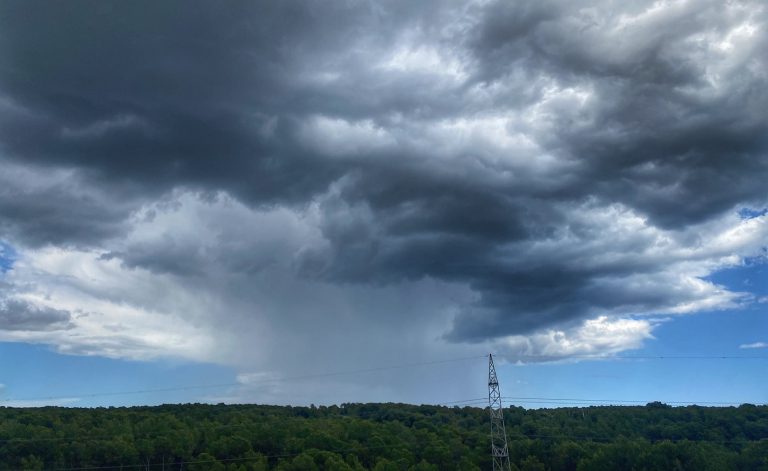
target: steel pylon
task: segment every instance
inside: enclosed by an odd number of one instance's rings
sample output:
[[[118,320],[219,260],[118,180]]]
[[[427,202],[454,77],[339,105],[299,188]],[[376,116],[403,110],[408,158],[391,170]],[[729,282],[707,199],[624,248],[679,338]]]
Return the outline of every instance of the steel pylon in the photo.
[[[508,450],[507,440],[503,416],[503,410],[498,380],[493,360],[492,353],[489,356],[489,377],[488,381],[489,393],[489,405],[491,424],[491,452],[494,471],[510,471],[511,469]]]

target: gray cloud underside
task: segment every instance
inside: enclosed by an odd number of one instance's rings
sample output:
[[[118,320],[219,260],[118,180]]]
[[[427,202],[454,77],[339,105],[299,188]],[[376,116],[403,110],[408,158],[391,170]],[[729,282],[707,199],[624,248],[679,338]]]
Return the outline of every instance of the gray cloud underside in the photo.
[[[31,247],[49,244],[99,249],[129,265],[159,272],[200,276],[212,262],[171,241],[119,251],[105,242],[121,235],[132,212],[181,188],[210,195],[223,191],[252,208],[318,206],[325,246],[301,252],[293,267],[301,277],[333,283],[386,284],[429,277],[469,285],[479,296],[474,307],[458,317],[449,339],[476,340],[566,323],[597,312],[652,312],[665,306],[695,301],[695,295],[663,283],[667,257],[633,257],[653,250],[656,239],[624,237],[614,245],[594,244],[611,226],[596,216],[616,204],[644,218],[649,227],[694,241],[694,229],[743,206],[760,207],[766,202],[768,132],[765,9],[760,2],[689,2],[654,11],[650,2],[624,7],[608,2],[502,2],[474,5],[421,2],[350,3],[346,2],[205,2],[55,3],[9,1],[0,5],[0,149],[3,165],[39,179],[28,185],[8,176],[0,197],[0,229],[17,243]],[[483,134],[499,118],[501,131],[524,142],[506,146]],[[540,251],[537,247],[548,241],[565,241],[584,250]],[[226,265],[226,260],[249,257],[241,253],[215,258],[233,270],[245,272],[261,262]],[[642,274],[658,277],[660,282],[639,287],[620,283]],[[595,262],[606,251],[617,255],[619,262]],[[756,25],[756,32],[737,35],[739,25]],[[39,175],[64,171],[65,180]]]
[[[23,301],[15,300],[4,300],[0,305],[0,329],[12,331],[45,331],[66,329],[70,326],[71,314],[67,311],[49,308],[40,308]]]

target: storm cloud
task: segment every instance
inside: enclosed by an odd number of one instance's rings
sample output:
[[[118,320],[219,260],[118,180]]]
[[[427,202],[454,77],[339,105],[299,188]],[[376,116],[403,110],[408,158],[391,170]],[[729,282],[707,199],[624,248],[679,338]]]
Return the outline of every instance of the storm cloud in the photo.
[[[355,325],[364,340],[386,332],[397,343],[427,339],[448,349],[464,344],[500,343],[508,354],[614,353],[647,340],[654,324],[648,316],[730,308],[754,301],[745,293],[732,292],[708,280],[712,273],[765,255],[768,217],[758,212],[768,205],[768,83],[766,7],[760,1],[644,2],[297,2],[7,2],[0,5],[0,235],[22,255],[5,281],[67,309],[90,313],[71,322],[83,329],[76,337],[39,336],[66,349],[119,356],[143,357],[168,353],[237,364],[236,353],[217,350],[216,345],[244,344],[243,331],[264,333],[259,355],[269,355],[269,344],[313,342],[291,328],[297,322],[334,339],[338,325]],[[185,336],[146,340],[148,326],[185,325]],[[125,335],[101,350],[110,329]],[[416,338],[397,337],[406,325]],[[559,348],[563,337],[578,349]],[[214,325],[219,339],[205,338]]]

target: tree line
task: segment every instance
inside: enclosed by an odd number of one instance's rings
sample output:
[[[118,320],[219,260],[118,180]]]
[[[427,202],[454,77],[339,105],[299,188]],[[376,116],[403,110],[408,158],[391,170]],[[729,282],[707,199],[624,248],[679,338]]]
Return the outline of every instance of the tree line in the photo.
[[[195,404],[106,408],[0,408],[0,470],[39,470],[114,466],[115,470],[260,471],[477,471],[490,469],[488,409],[423,405],[388,404],[343,404],[339,406],[302,407],[255,405]],[[605,406],[528,410],[514,406],[504,411],[513,471],[659,470],[768,471],[768,406],[743,405],[738,407],[671,407],[657,402],[641,406]]]

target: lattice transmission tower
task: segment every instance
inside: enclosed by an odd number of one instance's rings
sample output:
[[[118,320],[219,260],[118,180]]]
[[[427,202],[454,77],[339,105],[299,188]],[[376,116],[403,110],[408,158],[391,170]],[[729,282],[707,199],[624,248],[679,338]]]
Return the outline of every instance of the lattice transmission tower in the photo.
[[[493,360],[492,353],[489,356],[489,378],[488,382],[489,392],[489,404],[491,424],[491,452],[494,471],[511,471],[506,434],[503,416],[503,410],[498,380]]]

